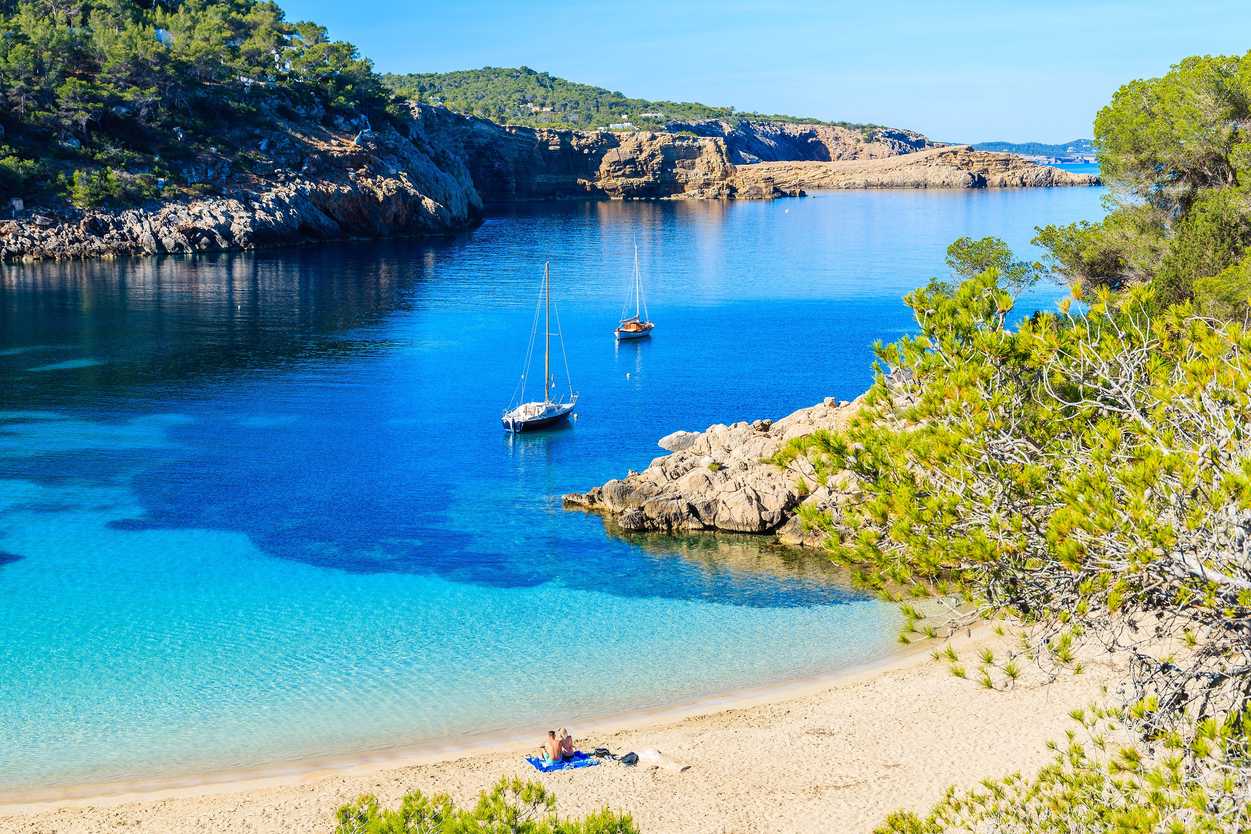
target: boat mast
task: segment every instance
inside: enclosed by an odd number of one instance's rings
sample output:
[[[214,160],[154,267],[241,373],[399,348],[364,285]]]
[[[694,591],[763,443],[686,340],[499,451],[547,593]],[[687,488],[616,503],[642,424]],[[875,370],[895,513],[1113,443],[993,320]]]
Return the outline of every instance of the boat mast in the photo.
[[[544,405],[548,404],[550,400],[550,388],[551,384],[550,373],[550,275],[549,267],[551,262],[545,262],[544,288],[545,292],[545,328],[544,381]]]
[[[636,310],[635,319],[641,321],[640,314],[640,305],[641,283],[637,244],[634,245],[634,267],[636,306]]]

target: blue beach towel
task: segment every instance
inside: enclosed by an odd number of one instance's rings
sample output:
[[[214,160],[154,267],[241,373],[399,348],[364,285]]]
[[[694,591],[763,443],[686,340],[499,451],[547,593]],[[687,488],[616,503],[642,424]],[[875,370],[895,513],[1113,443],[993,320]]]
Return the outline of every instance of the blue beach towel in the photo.
[[[594,766],[600,764],[599,760],[582,752],[575,752],[572,758],[556,762],[550,762],[536,756],[527,756],[526,761],[532,765],[535,769],[543,773]]]

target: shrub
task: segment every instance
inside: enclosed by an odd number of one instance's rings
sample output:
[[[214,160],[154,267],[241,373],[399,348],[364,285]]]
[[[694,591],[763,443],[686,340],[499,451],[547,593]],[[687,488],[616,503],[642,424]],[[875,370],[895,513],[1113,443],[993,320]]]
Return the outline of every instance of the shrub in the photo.
[[[23,196],[31,189],[41,172],[41,166],[37,162],[19,157],[13,154],[6,148],[0,148],[0,197],[17,196]]]
[[[133,205],[155,197],[159,194],[155,176],[149,174],[131,175],[107,168],[96,171],[76,170],[66,189],[66,196],[73,205],[82,209],[94,208],[109,204]]]
[[[631,818],[606,809],[591,814],[581,819],[563,820],[557,816],[555,796],[539,783],[503,778],[488,792],[482,792],[472,809],[460,809],[444,794],[429,796],[420,791],[414,791],[404,796],[398,808],[383,810],[374,796],[366,795],[338,808],[335,834],[639,834]]]
[[[80,169],[74,171],[66,196],[73,205],[82,209],[95,208],[120,197],[122,193],[121,183],[115,172],[110,169],[104,169],[92,172]]]
[[[1001,265],[993,265],[955,287],[933,284],[907,296],[920,332],[878,349],[879,372],[861,410],[846,431],[818,432],[791,442],[776,459],[783,465],[804,454],[822,477],[847,469],[855,475],[860,495],[821,519],[832,555],[862,583],[890,598],[935,594],[960,598],[950,629],[970,620],[1007,618],[1019,624],[1024,644],[1001,660],[985,654],[977,680],[998,689],[992,670],[1013,682],[1024,659],[1050,673],[1079,672],[1083,644],[1131,659],[1120,703],[1083,729],[1088,741],[1062,750],[1055,763],[1032,780],[1013,777],[949,797],[928,818],[894,815],[883,832],[1203,832],[1251,830],[1251,667],[1246,664],[1247,625],[1251,620],[1251,563],[1245,543],[1251,516],[1251,324],[1202,317],[1189,302],[1161,309],[1153,286],[1093,293],[1087,310],[1033,315],[1013,331],[1007,325],[1014,299],[1000,287]],[[1247,277],[1233,274],[1213,291],[1213,302],[1240,298]],[[905,639],[919,631],[922,612],[905,608]],[[1170,652],[1169,639],[1185,638],[1187,652]],[[952,674],[970,676],[950,652]]]

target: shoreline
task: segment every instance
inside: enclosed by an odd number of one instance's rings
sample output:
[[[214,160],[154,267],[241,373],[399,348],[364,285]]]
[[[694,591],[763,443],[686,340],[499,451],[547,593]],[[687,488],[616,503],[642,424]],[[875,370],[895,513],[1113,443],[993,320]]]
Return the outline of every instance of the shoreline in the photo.
[[[303,783],[322,775],[365,775],[387,770],[454,761],[471,756],[526,751],[537,746],[540,730],[488,733],[480,737],[454,737],[389,748],[295,758],[252,767],[217,769],[161,779],[119,779],[0,793],[0,822],[6,815],[27,815],[60,808],[94,806],[100,807],[189,796],[213,795]],[[795,677],[723,691],[663,706],[630,709],[591,717],[575,728],[582,737],[613,734],[799,698],[918,663],[925,646],[915,644],[893,650],[886,656],[833,671]],[[977,639],[989,631],[978,624],[977,637],[967,636],[961,640]]]
[[[333,834],[335,809],[365,793],[374,794],[384,807],[394,807],[407,792],[446,793],[457,803],[468,804],[502,777],[539,781],[557,795],[561,817],[569,818],[607,807],[630,813],[645,834],[822,834],[827,831],[869,831],[895,810],[925,811],[951,786],[966,787],[1016,771],[1030,774],[1052,758],[1046,742],[1061,739],[1071,724],[1070,710],[1100,699],[1124,672],[1120,663],[1106,658],[1089,663],[1085,673],[1048,682],[1031,666],[1011,690],[992,692],[954,676],[929,657],[930,642],[909,646],[883,659],[823,676],[760,688],[692,706],[636,713],[572,728],[582,749],[604,746],[617,752],[658,750],[689,768],[626,767],[608,762],[596,768],[541,775],[521,759],[536,743],[534,738],[498,741],[493,747],[425,752],[406,759],[375,759],[268,777],[83,798],[0,805],[0,832],[7,834],[96,834],[121,830],[136,834]],[[963,655],[980,646],[1003,647],[1005,640],[978,626],[949,641]]]

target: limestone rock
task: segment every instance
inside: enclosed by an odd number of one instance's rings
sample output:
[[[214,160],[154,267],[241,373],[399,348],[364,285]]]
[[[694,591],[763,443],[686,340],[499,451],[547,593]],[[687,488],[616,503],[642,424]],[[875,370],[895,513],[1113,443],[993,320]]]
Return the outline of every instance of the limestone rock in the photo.
[[[700,437],[699,433],[681,430],[679,430],[663,437],[657,442],[658,446],[671,452],[677,452],[686,449]]]
[[[795,514],[801,503],[824,502],[817,507],[831,506],[849,493],[851,484],[843,480],[819,485],[809,462],[801,460],[784,469],[767,461],[789,440],[822,429],[842,429],[859,406],[859,402],[838,404],[832,400],[797,412],[781,419],[713,425],[703,432],[677,431],[661,439],[660,445],[672,453],[655,459],[643,472],[630,474],[585,492],[563,496],[565,505],[604,513],[627,531],[653,531],[718,530],[751,533],[777,532],[788,544],[819,545],[820,537],[801,530]]]
[[[687,131],[702,137],[714,137],[724,141],[731,162],[740,165],[762,162],[855,160],[885,158],[938,146],[923,135],[910,131],[884,127],[863,130],[835,125],[799,123],[757,119],[673,121],[666,124],[666,131]]]
[[[446,149],[423,146],[389,127],[375,132],[368,148],[356,146],[346,137],[327,131],[301,138],[305,152],[302,175],[292,177],[281,171],[263,181],[240,182],[226,188],[222,196],[166,201],[147,208],[118,211],[87,211],[55,217],[37,214],[18,222],[0,241],[0,260],[31,260],[125,254],[188,253],[357,237],[444,234],[471,225],[481,216],[482,202],[460,157]],[[216,167],[211,173],[197,172],[198,178],[222,182],[226,175]]]
[[[737,185],[736,170],[722,138],[647,131],[627,133],[546,129],[501,125],[482,119],[455,114],[441,107],[413,103],[413,117],[425,133],[443,146],[458,149],[482,198],[489,203],[523,200],[598,197],[614,199],[692,199],[771,198],[781,193],[757,180],[741,193]]]
[[[1099,184],[1099,177],[1087,174],[1079,174],[1033,163],[1013,154],[976,151],[966,145],[925,149],[907,154],[875,159],[831,161],[770,162],[737,166],[738,189],[745,190],[762,181],[789,194],[822,189],[1043,187]]]

